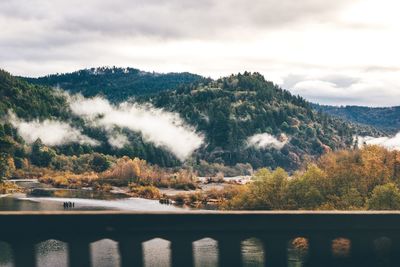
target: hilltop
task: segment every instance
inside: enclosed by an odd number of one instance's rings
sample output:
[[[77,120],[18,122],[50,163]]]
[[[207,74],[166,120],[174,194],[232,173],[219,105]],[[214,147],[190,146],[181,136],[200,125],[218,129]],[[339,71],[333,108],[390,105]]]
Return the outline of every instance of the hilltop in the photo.
[[[23,78],[30,83],[55,87],[59,87],[72,93],[81,93],[85,96],[89,97],[101,94],[110,100],[115,101],[123,101],[130,97],[141,95],[154,94],[163,91],[175,89],[180,86],[206,79],[200,75],[192,74],[187,72],[181,73],[165,73],[147,72],[132,68],[102,67],[85,69],[70,73],[54,74],[36,78]]]
[[[197,157],[212,162],[216,162],[231,165],[238,163],[249,163],[255,167],[268,166],[274,168],[279,166],[291,169],[299,167],[301,163],[328,151],[353,147],[353,135],[380,135],[380,132],[371,127],[366,127],[344,121],[314,110],[311,104],[299,96],[294,96],[289,92],[266,80],[261,74],[245,72],[216,80],[210,80],[180,88],[174,91],[166,91],[153,96],[142,97],[140,101],[148,101],[158,107],[177,112],[190,123],[206,134],[207,145],[199,151]],[[250,138],[257,136],[259,139],[254,146],[249,145]],[[275,138],[280,143],[272,142],[271,138]],[[264,147],[266,137],[270,142]]]

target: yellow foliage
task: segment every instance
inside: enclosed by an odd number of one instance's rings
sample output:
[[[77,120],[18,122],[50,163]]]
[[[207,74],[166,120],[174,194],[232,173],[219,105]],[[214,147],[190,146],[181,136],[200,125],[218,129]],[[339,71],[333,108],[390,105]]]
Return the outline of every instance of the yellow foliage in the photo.
[[[161,196],[159,189],[153,186],[142,186],[130,185],[130,191],[134,197],[140,197],[150,199],[159,199]]]
[[[69,172],[48,172],[38,179],[40,182],[53,185],[54,187],[69,188],[75,188],[88,187],[93,185],[99,178],[97,174],[93,172],[91,172],[80,174],[76,174]]]
[[[127,157],[123,157],[116,162],[111,168],[101,174],[101,178],[106,180],[111,179],[125,181],[145,186],[152,185],[162,187],[172,187],[186,189],[192,189],[196,188],[197,179],[191,171],[185,170],[180,170],[177,172],[173,173],[155,166],[149,164],[144,160],[137,158],[131,159]]]
[[[9,182],[0,182],[0,194],[5,194],[18,192],[22,192],[21,188],[18,187],[15,183]]]

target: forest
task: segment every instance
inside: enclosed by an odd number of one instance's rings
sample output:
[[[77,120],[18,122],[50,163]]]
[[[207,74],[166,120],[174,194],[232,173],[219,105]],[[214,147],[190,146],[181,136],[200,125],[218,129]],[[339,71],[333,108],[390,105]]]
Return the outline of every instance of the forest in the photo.
[[[373,126],[374,127],[389,134],[395,134],[400,131],[400,106],[388,107],[377,107],[355,106],[336,106],[318,105],[314,104],[315,109],[349,121],[361,124]]]
[[[331,116],[321,111],[315,111],[312,104],[266,80],[260,73],[245,72],[215,80],[196,77],[185,73],[163,76],[161,83],[166,87],[159,87],[153,80],[160,75],[139,72],[134,69],[105,68],[80,71],[72,74],[47,76],[47,79],[37,79],[34,84],[0,70],[0,179],[33,177],[57,187],[77,188],[91,186],[100,190],[109,190],[112,185],[129,186],[132,194],[156,198],[161,196],[157,188],[171,187],[188,190],[198,188],[198,176],[223,176],[250,175],[255,170],[251,183],[241,186],[236,185],[220,191],[180,196],[181,200],[192,202],[200,201],[205,198],[216,198],[221,200],[220,208],[235,209],[373,209],[398,208],[400,196],[399,188],[399,153],[376,146],[359,147],[354,140],[355,135],[381,136],[384,132],[370,126],[362,125]],[[83,118],[72,112],[67,95],[62,88],[55,88],[48,85],[62,85],[63,78],[67,89],[70,85],[78,92],[90,96],[101,94],[111,98],[113,103],[121,102],[127,97],[134,97],[135,103],[148,105],[178,115],[189,125],[204,136],[204,142],[187,160],[181,160],[167,148],[148,141],[141,133],[122,128],[118,130],[127,136],[129,142],[122,147],[114,147],[107,143],[107,129],[93,127],[85,122]],[[10,121],[10,113],[27,121],[57,120],[67,122],[98,143],[94,145],[79,142],[59,145],[47,145],[39,138],[29,143],[20,134],[18,127]],[[97,91],[105,81],[119,88],[118,93],[113,86]],[[147,81],[137,88],[137,76]],[[154,87],[148,87],[146,82],[153,83]],[[100,75],[105,75],[107,79],[101,80]],[[150,88],[145,93],[142,88]]]
[[[260,74],[246,72],[217,80],[203,79],[174,87],[183,77],[168,84],[176,90],[161,90],[156,94],[138,96],[122,87],[120,92],[134,96],[137,103],[150,103],[156,107],[179,114],[188,124],[194,127],[205,136],[205,143],[186,162],[182,162],[166,149],[145,141],[140,133],[122,129],[118,130],[127,136],[130,144],[119,148],[110,146],[104,129],[90,127],[81,118],[72,113],[65,95],[58,89],[54,89],[45,85],[35,85],[15,77],[4,71],[0,71],[0,116],[4,118],[11,111],[24,120],[38,120],[55,119],[68,122],[81,130],[83,134],[100,142],[99,146],[75,143],[48,147],[53,153],[70,156],[95,152],[118,157],[127,156],[132,158],[137,157],[162,167],[170,167],[188,165],[200,170],[204,162],[226,166],[234,166],[238,164],[250,164],[254,169],[266,166],[272,169],[279,167],[292,171],[298,168],[302,162],[310,158],[315,158],[327,151],[353,147],[354,135],[380,136],[381,132],[371,127],[350,123],[313,110],[310,104],[299,96],[295,96],[266,80]],[[13,125],[4,120],[3,126],[3,139],[11,143],[18,152],[15,161],[29,157],[30,146],[24,142]],[[249,145],[249,138],[256,135],[267,136],[277,140],[281,146],[253,144]],[[118,81],[125,75],[128,81],[131,71],[111,68],[102,70],[102,72]],[[91,80],[86,76],[95,76],[95,82],[101,70],[92,70],[92,74],[81,74],[53,76],[61,78],[79,76],[76,82],[85,84]],[[50,165],[50,161],[41,164]],[[135,86],[135,78],[131,86]],[[99,89],[102,84],[97,84]],[[168,80],[164,80],[166,85]]]
[[[100,94],[105,96],[112,101],[123,101],[130,97],[141,95],[155,94],[162,91],[172,90],[182,85],[188,84],[206,79],[199,75],[188,73],[164,73],[146,72],[134,68],[100,67],[98,68],[93,68],[80,70],[72,73],[59,74],[55,74],[37,78],[22,78],[31,83],[55,87],[59,87],[74,93],[79,92],[88,97]]]
[[[396,151],[390,151],[378,146],[367,146],[362,149],[344,150],[328,153],[320,157],[317,161],[310,163],[302,169],[290,176],[281,168],[271,171],[265,168],[259,170],[253,177],[254,182],[245,187],[242,192],[231,198],[227,204],[227,208],[238,209],[282,209],[295,210],[299,209],[314,210],[362,210],[366,209],[379,210],[395,210],[400,209],[400,153]]]

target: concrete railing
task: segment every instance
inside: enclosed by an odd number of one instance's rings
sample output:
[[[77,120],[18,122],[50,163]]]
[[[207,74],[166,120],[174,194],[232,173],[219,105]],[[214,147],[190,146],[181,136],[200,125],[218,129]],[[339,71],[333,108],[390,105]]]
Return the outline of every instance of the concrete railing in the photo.
[[[13,252],[15,267],[35,266],[35,244],[51,239],[59,240],[68,243],[68,261],[70,266],[91,266],[90,243],[107,238],[118,242],[121,266],[143,266],[142,243],[153,238],[162,238],[171,241],[171,266],[193,267],[194,261],[192,242],[206,237],[215,239],[218,243],[218,266],[242,266],[241,241],[254,236],[264,244],[265,266],[287,266],[288,262],[287,254],[289,241],[300,236],[308,240],[308,255],[304,266],[400,266],[400,212],[280,212],[201,212],[115,212],[111,211],[81,212],[69,211],[67,212],[0,212],[0,240],[10,244]],[[332,241],[337,238],[344,238],[350,241],[350,252],[347,258],[335,258],[332,252]],[[387,238],[389,246],[383,251],[376,249],[376,240],[383,237]]]

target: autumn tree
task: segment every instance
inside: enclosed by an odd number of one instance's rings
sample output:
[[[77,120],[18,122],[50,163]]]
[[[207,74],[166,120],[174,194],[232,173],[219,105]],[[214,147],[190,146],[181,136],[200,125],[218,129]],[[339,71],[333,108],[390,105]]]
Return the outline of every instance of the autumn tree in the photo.
[[[294,209],[317,209],[324,202],[326,193],[328,190],[329,185],[327,180],[326,173],[313,164],[308,166],[306,171],[303,173],[298,173],[292,177],[288,184],[288,189],[287,198],[289,208]]]
[[[251,198],[251,202],[254,206],[255,209],[284,209],[286,205],[286,195],[288,183],[288,175],[283,169],[279,168],[274,171],[271,171],[265,168],[263,168],[256,173],[254,177],[254,182],[250,184],[249,189]]]
[[[400,209],[400,191],[396,185],[392,183],[387,183],[389,184],[379,185],[373,189],[371,197],[368,201],[368,208],[374,210],[396,210]]]

